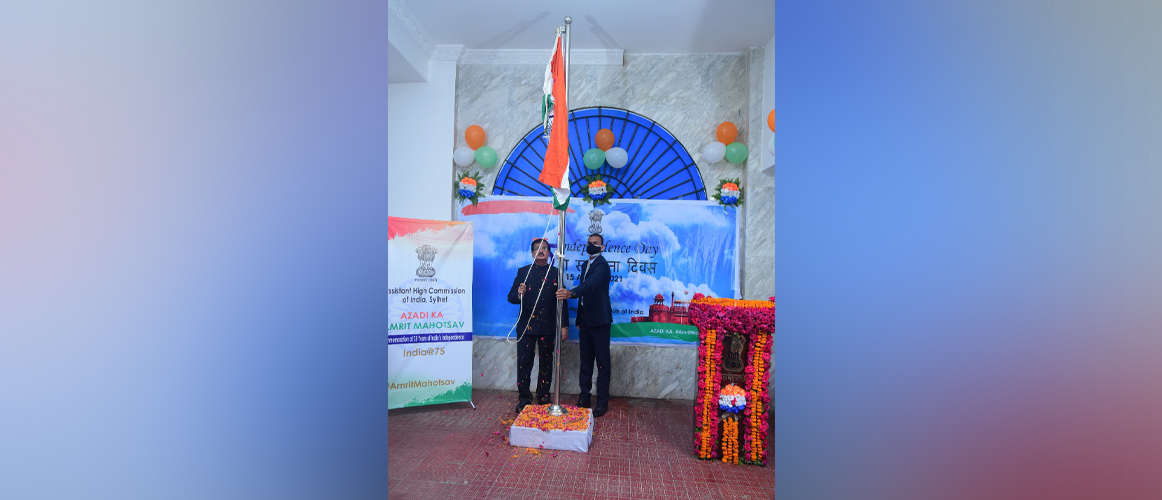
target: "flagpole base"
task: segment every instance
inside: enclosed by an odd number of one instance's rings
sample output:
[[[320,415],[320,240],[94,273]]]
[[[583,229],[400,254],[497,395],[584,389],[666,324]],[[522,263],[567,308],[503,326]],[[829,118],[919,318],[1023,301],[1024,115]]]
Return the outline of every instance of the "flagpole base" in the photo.
[[[522,425],[519,418],[509,429],[509,444],[514,447],[528,448],[532,451],[551,450],[559,450],[581,452],[587,452],[593,438],[593,416],[589,409],[577,408],[577,411],[570,411],[569,416],[563,419],[571,419],[584,424],[583,426],[571,425],[571,430],[563,430],[559,429],[547,430],[537,427],[535,421],[529,426]],[[529,404],[524,411],[534,411],[539,407]]]
[[[555,403],[548,408],[547,413],[552,416],[562,416],[568,413],[567,409],[558,403]]]

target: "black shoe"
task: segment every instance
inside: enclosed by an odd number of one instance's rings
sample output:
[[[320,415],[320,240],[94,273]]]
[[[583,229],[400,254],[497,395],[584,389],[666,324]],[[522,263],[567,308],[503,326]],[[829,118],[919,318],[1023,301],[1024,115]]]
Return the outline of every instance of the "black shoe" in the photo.
[[[550,396],[546,396],[542,397],[538,396],[538,404],[541,405],[547,405],[552,403],[552,399]]]
[[[577,406],[583,408],[590,408],[591,406],[590,398],[586,395],[583,395],[578,398]]]
[[[606,405],[600,405],[593,409],[593,413],[594,417],[600,417],[606,414],[608,409]]]
[[[521,400],[516,407],[515,410],[516,413],[520,413],[527,405],[531,404],[531,401],[527,400]]]

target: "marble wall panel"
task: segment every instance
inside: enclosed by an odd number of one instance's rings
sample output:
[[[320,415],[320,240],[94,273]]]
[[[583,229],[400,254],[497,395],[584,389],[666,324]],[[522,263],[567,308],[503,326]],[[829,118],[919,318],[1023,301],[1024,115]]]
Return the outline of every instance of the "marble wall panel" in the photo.
[[[745,290],[744,299],[763,300],[775,295],[775,273],[774,260],[776,252],[775,209],[775,187],[758,186],[749,187],[750,203],[747,209],[746,240],[746,268],[744,272]]]
[[[686,348],[612,345],[611,350],[611,362],[613,371],[611,375],[610,392],[613,397],[641,397],[665,399],[693,399],[695,394],[695,382],[697,349]],[[499,339],[473,339],[473,387],[485,389],[516,390],[516,346]],[[561,393],[573,396],[579,393],[578,375],[579,371],[579,353],[577,344],[566,342],[561,349]],[[530,390],[534,392],[539,361],[534,361]],[[575,398],[562,399],[569,404],[575,404]],[[595,389],[596,369],[593,382]]]
[[[763,132],[767,130],[767,110],[763,108],[763,80],[765,60],[765,48],[756,48],[748,51],[749,100],[749,127],[756,132],[749,137],[748,149],[753,153],[748,157],[747,168],[748,186],[774,186],[775,176],[768,174],[762,174],[761,156],[760,152],[765,146]],[[763,203],[773,203],[773,200],[763,200]]]
[[[766,126],[765,114],[762,105],[764,49],[755,47],[746,53],[748,68],[749,125],[756,133],[752,134],[748,147],[753,153],[748,158],[744,180],[747,196],[743,208],[744,228],[743,299],[764,300],[774,295],[774,270],[775,199],[774,176],[762,173],[761,168],[762,128]]]

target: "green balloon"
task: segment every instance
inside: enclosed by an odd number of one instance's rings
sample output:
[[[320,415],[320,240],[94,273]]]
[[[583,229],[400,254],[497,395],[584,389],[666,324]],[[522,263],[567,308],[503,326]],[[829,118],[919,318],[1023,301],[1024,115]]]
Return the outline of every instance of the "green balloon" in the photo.
[[[595,170],[601,168],[605,161],[605,152],[598,148],[591,148],[585,152],[583,158],[585,166],[591,170]]]
[[[727,162],[735,164],[740,164],[746,161],[748,155],[748,151],[746,146],[738,142],[734,142],[727,146],[725,155]]]
[[[477,163],[483,168],[489,168],[495,165],[498,159],[496,151],[492,148],[488,146],[482,146],[475,150],[474,156]]]

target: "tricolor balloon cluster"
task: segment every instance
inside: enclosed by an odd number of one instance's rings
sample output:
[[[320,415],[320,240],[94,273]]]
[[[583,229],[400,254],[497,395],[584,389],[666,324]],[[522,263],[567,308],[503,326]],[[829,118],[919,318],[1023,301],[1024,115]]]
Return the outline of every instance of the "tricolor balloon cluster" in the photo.
[[[597,147],[588,149],[583,156],[583,160],[586,167],[591,170],[596,170],[602,167],[603,164],[607,163],[613,168],[618,169],[624,167],[628,162],[628,155],[627,151],[619,147],[613,147],[615,141],[615,137],[612,131],[608,129],[600,129],[596,134],[594,140]]]
[[[723,122],[716,129],[716,141],[708,144],[702,150],[702,157],[710,163],[716,163],[725,158],[729,163],[742,164],[747,160],[748,150],[746,146],[739,142],[735,142],[738,132],[736,125],[731,122]]]
[[[475,124],[468,127],[465,132],[465,139],[469,147],[461,147],[454,150],[453,157],[455,164],[461,167],[468,167],[474,160],[483,168],[490,168],[496,164],[497,160],[497,153],[492,147],[484,145],[487,137],[483,128]]]

